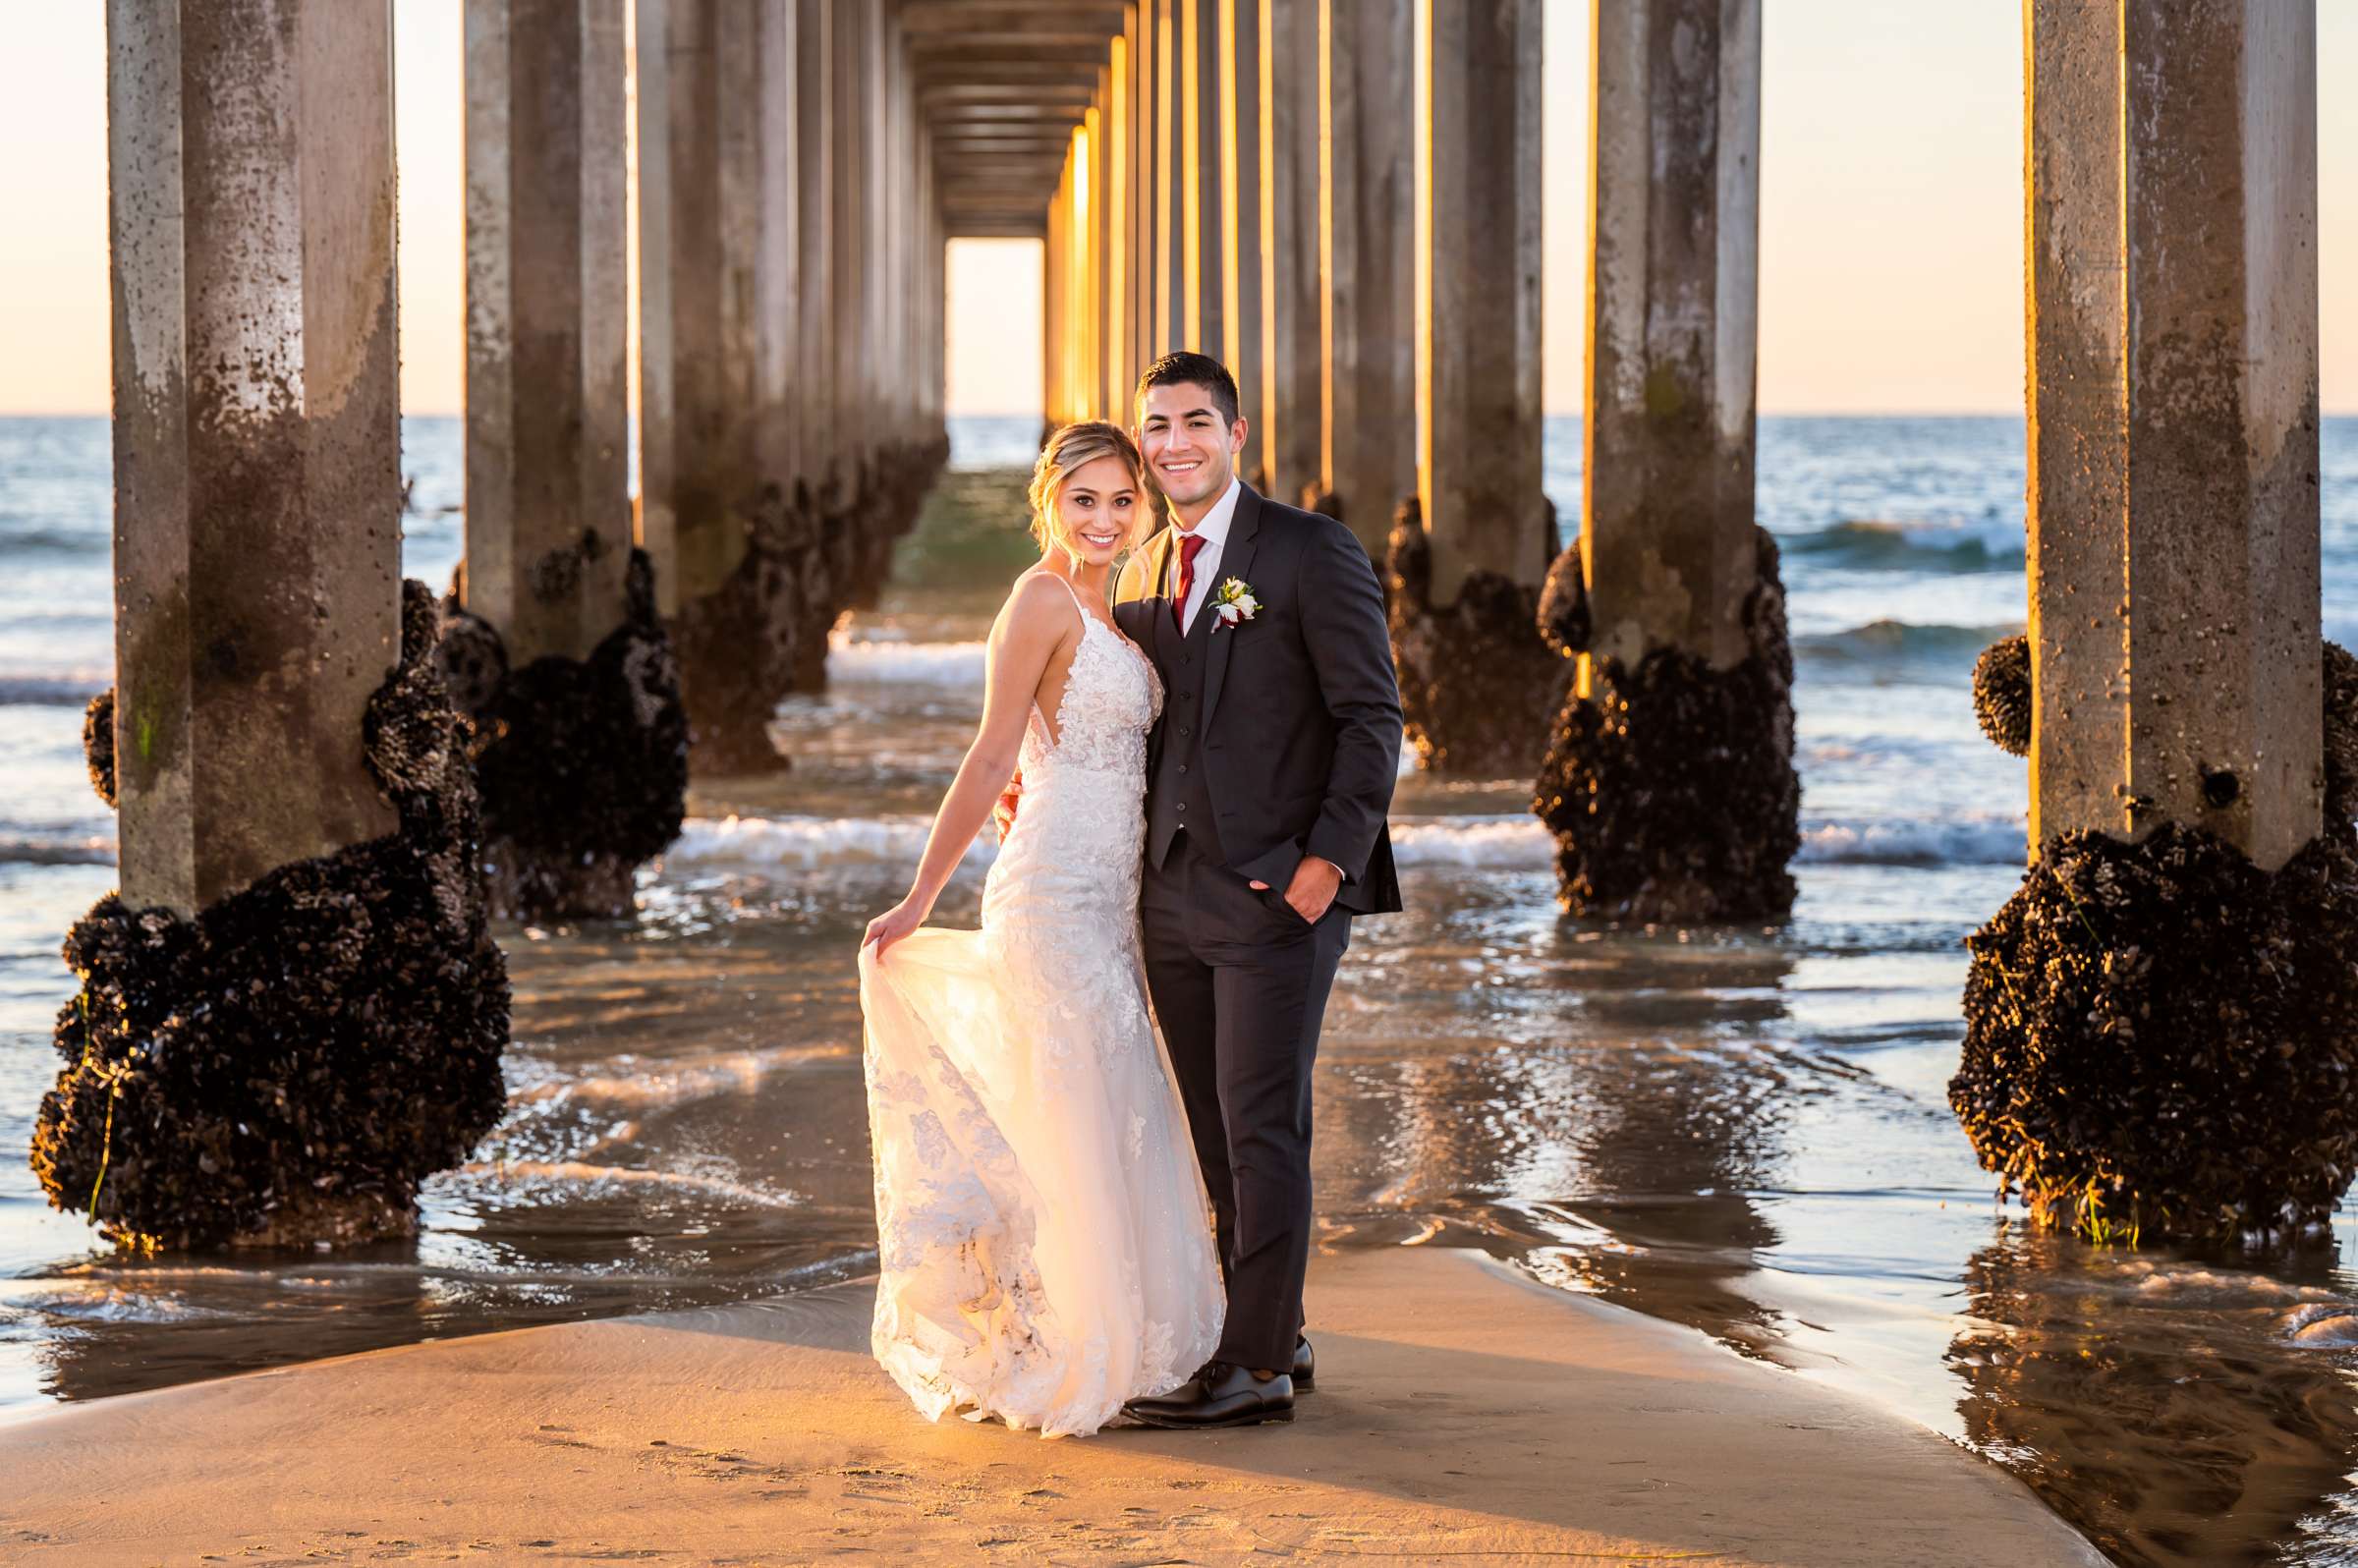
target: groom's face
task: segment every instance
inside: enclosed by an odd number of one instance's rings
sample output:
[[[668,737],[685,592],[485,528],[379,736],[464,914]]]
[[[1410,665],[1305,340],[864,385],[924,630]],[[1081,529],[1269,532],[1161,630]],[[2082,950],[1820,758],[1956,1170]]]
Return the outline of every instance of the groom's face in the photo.
[[[1236,455],[1246,439],[1244,420],[1227,421],[1209,388],[1192,382],[1149,387],[1140,403],[1140,446],[1156,485],[1171,503],[1182,507],[1216,499],[1233,479]]]

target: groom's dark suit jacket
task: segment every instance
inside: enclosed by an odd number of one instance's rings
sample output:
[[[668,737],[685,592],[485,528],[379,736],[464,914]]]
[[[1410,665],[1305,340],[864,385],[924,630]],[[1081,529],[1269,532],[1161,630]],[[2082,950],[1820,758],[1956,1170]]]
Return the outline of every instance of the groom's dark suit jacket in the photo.
[[[1222,628],[1207,599],[1185,637],[1172,619],[1179,575],[1175,532],[1167,526],[1130,559],[1116,588],[1116,623],[1154,659],[1165,688],[1164,710],[1149,741],[1147,854],[1159,866],[1178,825],[1239,873],[1282,890],[1305,854],[1331,861],[1345,875],[1335,903],[1358,915],[1401,908],[1386,820],[1404,732],[1380,588],[1362,544],[1336,521],[1263,498],[1244,485],[1210,585],[1239,578],[1261,603],[1253,619]]]

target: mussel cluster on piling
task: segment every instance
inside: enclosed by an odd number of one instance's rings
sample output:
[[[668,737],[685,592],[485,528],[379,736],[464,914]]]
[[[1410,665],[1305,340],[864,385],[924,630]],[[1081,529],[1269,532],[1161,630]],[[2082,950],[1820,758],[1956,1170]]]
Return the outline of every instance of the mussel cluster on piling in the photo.
[[[949,456],[946,435],[927,441],[890,444],[856,462],[848,479],[837,470],[818,485],[766,483],[738,510],[748,548],[718,588],[683,604],[673,626],[697,769],[715,774],[774,771],[789,764],[768,740],[767,725],[779,701],[791,692],[824,690],[827,639],[841,610],[872,603],[888,572],[894,543],[914,526],[925,496]]]
[[[1554,719],[1533,806],[1555,838],[1560,904],[1571,914],[1614,920],[1671,923],[1779,919],[1791,911],[1796,887],[1787,868],[1799,848],[1799,781],[1793,766],[1792,661],[1776,545],[1767,531],[1756,529],[1756,584],[1742,610],[1750,652],[1726,671],[1681,649],[1653,648],[1631,669],[1612,656],[1593,659],[1589,695],[1568,694]],[[1561,657],[1587,651],[1592,626],[1576,547],[1559,556],[1542,595],[1539,626]]]
[[[1436,607],[1431,599],[1432,552],[1418,497],[1400,503],[1388,543],[1386,566],[1387,613],[1408,741],[1428,770],[1478,779],[1530,774],[1538,764],[1549,717],[1560,705],[1573,663],[1542,639],[1535,627],[1540,591],[1489,570],[1469,573],[1451,604]],[[1552,554],[1554,512],[1548,505],[1546,536]]]
[[[65,1064],[38,1111],[31,1163],[55,1207],[87,1214],[110,1239],[127,1246],[200,1246],[231,1242],[300,1243],[409,1230],[421,1181],[463,1160],[505,1108],[500,1060],[510,1030],[506,963],[490,937],[478,859],[479,817],[459,716],[432,662],[437,611],[429,589],[405,583],[401,663],[369,701],[362,737],[369,770],[400,815],[396,833],[286,866],[186,919],[164,909],[132,910],[111,892],[71,928],[64,953],[82,985],[60,1013],[53,1040]]]
[[[494,914],[524,918],[629,915],[633,907],[634,868],[668,847],[683,823],[688,773],[688,729],[676,661],[656,608],[651,562],[644,550],[633,549],[628,570],[624,620],[584,660],[549,654],[512,670],[497,629],[447,598],[439,653],[446,685],[474,723],[473,757],[481,800],[488,883]]]
[[[2028,756],[2032,739],[2032,673],[2027,636],[2018,634],[1993,642],[1978,657],[1971,680],[1976,719],[1985,736],[2002,751],[2017,756]]]
[[[2278,870],[2262,870],[2237,847],[2203,829],[2168,821],[2133,844],[2094,830],[2066,832],[2047,840],[2014,896],[1969,939],[1965,1043],[1948,1097],[1983,1164],[2020,1192],[2039,1220],[2102,1235],[2150,1233],[2206,1237],[2299,1230],[2323,1221],[2358,1167],[2358,659],[2325,644],[2325,828]]]

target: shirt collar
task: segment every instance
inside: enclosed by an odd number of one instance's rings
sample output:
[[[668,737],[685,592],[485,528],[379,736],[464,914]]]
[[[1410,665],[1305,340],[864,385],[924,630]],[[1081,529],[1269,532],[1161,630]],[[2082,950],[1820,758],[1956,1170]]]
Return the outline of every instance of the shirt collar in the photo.
[[[1206,547],[1221,547],[1232,524],[1242,491],[1241,478],[1232,476],[1230,485],[1213,507],[1191,531],[1178,531],[1174,525],[1175,540],[1192,536],[1204,539]]]

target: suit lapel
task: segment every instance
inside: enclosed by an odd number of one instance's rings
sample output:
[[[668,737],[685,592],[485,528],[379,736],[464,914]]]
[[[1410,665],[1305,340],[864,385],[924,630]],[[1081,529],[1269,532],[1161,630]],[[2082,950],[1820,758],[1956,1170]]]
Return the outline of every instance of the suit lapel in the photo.
[[[1236,578],[1248,584],[1262,522],[1261,496],[1250,486],[1242,484],[1228,538],[1221,551],[1217,571],[1220,579]],[[1222,689],[1231,646],[1240,627],[1221,628],[1210,612],[1208,595],[1200,616],[1210,625],[1203,711],[1204,730],[1207,735]]]

